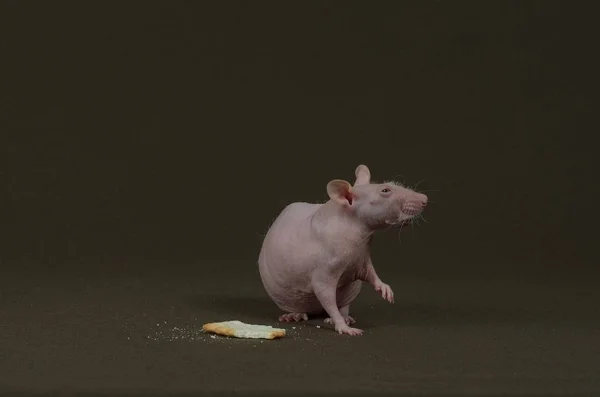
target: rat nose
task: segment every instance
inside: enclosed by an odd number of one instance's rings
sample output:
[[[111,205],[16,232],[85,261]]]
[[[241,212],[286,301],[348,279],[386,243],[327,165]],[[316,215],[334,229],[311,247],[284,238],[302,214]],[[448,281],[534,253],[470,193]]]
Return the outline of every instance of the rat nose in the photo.
[[[428,199],[424,194],[417,194],[403,201],[401,206],[401,210],[405,213],[411,215],[415,215],[422,211],[425,207],[427,203]]]

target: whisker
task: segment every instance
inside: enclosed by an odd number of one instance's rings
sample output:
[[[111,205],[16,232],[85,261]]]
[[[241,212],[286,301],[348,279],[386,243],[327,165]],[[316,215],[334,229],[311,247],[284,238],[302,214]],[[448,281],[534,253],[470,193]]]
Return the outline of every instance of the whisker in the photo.
[[[405,178],[402,174],[398,174],[396,175],[391,179],[395,181],[398,177],[401,177],[402,179],[400,182],[401,185],[405,185]]]
[[[401,231],[404,225],[405,224],[401,224],[398,232],[398,239],[399,243],[402,243],[401,236]]]
[[[414,191],[416,191],[418,187],[421,183],[425,181],[426,180],[422,180],[420,181],[415,185],[411,188]]]

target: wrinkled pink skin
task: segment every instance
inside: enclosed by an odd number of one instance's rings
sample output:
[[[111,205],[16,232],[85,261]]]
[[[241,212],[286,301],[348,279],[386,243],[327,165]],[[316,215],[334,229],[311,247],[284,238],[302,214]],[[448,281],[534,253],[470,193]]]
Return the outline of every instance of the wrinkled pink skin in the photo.
[[[390,286],[382,282],[375,271],[370,257],[369,244],[375,231],[404,224],[423,211],[428,197],[393,182],[376,184],[370,183],[370,170],[364,165],[359,165],[355,172],[356,180],[354,186],[344,180],[333,180],[328,183],[327,190],[330,200],[323,204],[296,202],[287,206],[271,226],[264,239],[258,262],[260,275],[266,291],[280,309],[287,313],[279,317],[279,321],[298,321],[307,320],[309,316],[327,313],[329,317],[324,321],[333,325],[339,334],[362,335],[362,330],[350,327],[355,321],[350,315],[349,306],[359,293],[363,282],[368,283],[390,303],[394,303],[394,295]]]

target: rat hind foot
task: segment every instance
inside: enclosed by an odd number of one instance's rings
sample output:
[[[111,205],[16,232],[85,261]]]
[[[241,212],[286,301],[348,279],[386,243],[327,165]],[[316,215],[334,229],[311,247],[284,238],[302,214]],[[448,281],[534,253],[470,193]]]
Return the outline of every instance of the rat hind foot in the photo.
[[[340,308],[340,313],[343,317],[347,325],[351,325],[357,322],[355,320],[352,316],[349,315],[350,309],[349,305],[347,305]],[[325,324],[329,324],[334,325],[333,321],[329,317],[324,320]]]
[[[280,316],[279,317],[279,321],[282,322],[299,322],[304,320],[304,321],[308,320],[308,317],[306,313],[287,313]]]
[[[336,327],[336,331],[340,334],[344,334],[352,336],[358,336],[363,335],[363,330],[355,328],[350,327],[346,325],[341,327]]]
[[[347,316],[343,316],[345,321],[347,325],[351,325],[356,323],[355,319],[352,317],[348,315]],[[332,322],[331,318],[327,318],[323,321],[327,324],[332,324],[333,326],[333,320]]]

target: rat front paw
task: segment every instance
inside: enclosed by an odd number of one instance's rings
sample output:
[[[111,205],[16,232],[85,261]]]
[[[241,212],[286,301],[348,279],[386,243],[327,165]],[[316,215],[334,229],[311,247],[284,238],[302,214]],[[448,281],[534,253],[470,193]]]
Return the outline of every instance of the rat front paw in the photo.
[[[351,325],[357,322],[355,320],[353,317],[349,316],[344,316],[344,319],[347,325]],[[334,322],[330,319],[332,318],[327,318],[323,321],[327,324],[334,324]]]
[[[382,297],[386,300],[391,303],[394,303],[394,295],[392,290],[390,286],[389,285],[382,282],[380,282],[375,285],[375,290],[380,293]]]
[[[337,327],[336,325],[335,330],[340,334],[346,334],[352,336],[359,336],[363,334],[363,330],[356,328],[349,327],[348,325],[345,325]]]

